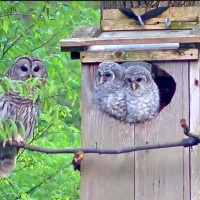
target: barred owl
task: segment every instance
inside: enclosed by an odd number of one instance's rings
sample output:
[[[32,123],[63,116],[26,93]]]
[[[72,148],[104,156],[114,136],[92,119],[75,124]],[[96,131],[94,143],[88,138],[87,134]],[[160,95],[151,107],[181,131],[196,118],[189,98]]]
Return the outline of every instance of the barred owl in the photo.
[[[14,120],[18,129],[18,133],[17,137],[13,132],[11,140],[6,140],[12,144],[14,140],[17,144],[22,144],[28,140],[33,133],[35,127],[38,119],[40,106],[40,99],[39,96],[35,103],[33,103],[33,96],[36,89],[35,87],[29,94],[30,95],[26,98],[20,94],[17,90],[10,90],[9,93],[0,93],[0,118],[7,119],[9,124],[9,119]],[[47,71],[45,66],[43,62],[39,58],[30,56],[22,56],[16,60],[14,64],[10,67],[4,77],[9,77],[12,81],[14,86],[16,81],[21,84],[28,79],[32,77],[32,78],[37,77],[41,78],[41,82],[44,84],[47,77]],[[2,177],[9,176],[15,166],[17,153],[18,153],[18,148],[13,146],[3,146],[1,140],[0,153],[0,176]],[[25,129],[25,135],[22,134],[22,128],[19,122],[20,120]]]
[[[146,68],[139,65],[135,65],[137,66],[132,66],[128,67],[125,71],[125,79],[124,77],[125,83],[126,100],[127,106],[127,114],[126,121],[132,123],[141,123],[147,120],[149,120],[157,116],[158,114],[160,101],[159,98],[159,90],[156,84],[152,78],[151,74]]]
[[[114,62],[103,62],[99,65],[94,86],[93,99],[100,109],[104,111],[113,117],[120,120],[124,120],[126,115],[127,110],[126,112],[125,94],[123,90],[124,82],[124,69],[118,64]]]

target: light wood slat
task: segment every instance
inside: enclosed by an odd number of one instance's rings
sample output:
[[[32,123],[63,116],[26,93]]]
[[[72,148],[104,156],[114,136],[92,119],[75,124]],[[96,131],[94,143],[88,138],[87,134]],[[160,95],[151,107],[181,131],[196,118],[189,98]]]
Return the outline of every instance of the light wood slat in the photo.
[[[91,63],[107,61],[123,62],[128,61],[143,61],[143,60],[147,61],[168,60],[197,60],[198,58],[198,49],[191,49],[187,50],[180,50],[182,51],[174,50],[148,50],[128,51],[117,51],[111,52],[113,51],[106,51],[100,52],[96,51],[92,52],[81,52],[80,55],[80,59],[82,63]]]
[[[189,121],[189,111],[190,103],[189,98],[190,92],[188,87],[190,83],[189,82],[189,63],[190,61],[186,62],[183,62],[182,66],[182,70],[183,74],[181,82],[183,87],[182,96],[181,101],[182,99],[182,108],[183,106],[182,113],[182,117],[185,118],[188,123]],[[183,200],[189,200],[190,198],[190,190],[191,192],[190,183],[190,172],[191,168],[190,163],[190,148],[184,148],[183,153],[183,171],[184,169],[183,178],[183,198],[184,196]],[[183,134],[181,135],[185,138],[187,138],[188,137]],[[188,89],[185,89],[186,88]]]
[[[198,61],[190,61],[189,72],[190,70],[190,87],[189,85],[190,92],[190,128],[191,132],[194,132],[200,135],[200,87],[199,89],[200,83],[200,62]],[[200,196],[200,145],[192,147],[191,154],[191,200],[199,200]]]
[[[60,40],[61,47],[80,46],[102,45],[114,45],[133,44],[147,44],[166,43],[200,43],[200,36],[192,35],[171,36],[169,36],[162,37],[162,35],[161,34],[159,37],[149,36],[145,38],[134,37],[132,38],[127,37],[109,38],[82,38],[64,39]]]
[[[180,18],[181,16],[185,18],[185,17],[189,17],[194,18],[198,16],[200,12],[200,8],[198,7],[171,7],[156,17],[159,18],[165,18],[166,16],[170,18],[174,18],[176,17]],[[116,9],[107,9],[103,10],[103,20],[110,20],[115,19],[113,20],[120,19],[129,19],[129,17],[123,14],[120,10]],[[134,8],[132,9],[136,15],[140,15],[144,14],[147,10],[151,10],[154,8],[147,8],[149,9],[141,8]]]
[[[136,22],[132,19],[122,19],[118,20],[101,20],[101,25],[102,31],[121,30],[135,30],[154,29],[165,29],[165,25],[163,21],[165,20],[160,20],[159,22],[159,19],[148,23],[148,22],[144,24],[146,25],[142,26],[137,23],[136,26],[134,23]],[[191,29],[196,26],[197,22],[172,22],[169,28],[170,29]]]
[[[190,185],[188,180],[189,178],[189,157],[184,156],[184,147],[179,147],[177,148],[160,149],[145,151],[139,151],[135,152],[135,198],[132,199],[141,200],[187,200],[191,199],[188,197]],[[189,113],[188,106],[184,105],[188,103],[188,87],[184,87],[185,79],[188,79],[188,73],[182,70],[188,67],[188,62],[186,61],[182,62],[154,63],[160,68],[168,72],[175,79],[176,85],[176,91],[169,105],[163,109],[155,119],[140,125],[135,126],[135,145],[139,145],[163,143],[175,141],[178,141],[184,138],[184,134],[180,125],[180,119],[184,117],[188,120]]]
[[[81,192],[80,199],[83,200],[134,200],[134,152],[126,154],[111,155],[85,154],[83,161],[81,163]],[[113,148],[123,148],[135,145],[134,144],[134,126],[120,121],[116,120],[100,110],[94,103],[92,99],[93,87],[98,65],[90,65],[82,64],[82,106],[81,137],[82,147]]]
[[[198,17],[174,17],[170,18],[170,21],[173,22],[198,22]],[[153,24],[164,23],[165,19],[166,18],[159,18],[155,17],[157,18],[151,18],[145,21],[145,24]],[[139,24],[139,22],[133,19],[128,18],[126,19],[115,19],[101,20],[101,22],[125,22],[129,20],[130,20],[134,23],[135,22],[137,24]]]

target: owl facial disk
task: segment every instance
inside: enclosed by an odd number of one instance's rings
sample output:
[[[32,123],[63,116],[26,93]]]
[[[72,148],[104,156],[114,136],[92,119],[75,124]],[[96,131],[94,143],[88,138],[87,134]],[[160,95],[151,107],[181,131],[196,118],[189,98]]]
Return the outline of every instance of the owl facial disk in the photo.
[[[112,82],[113,81],[115,76],[114,76],[113,72],[107,71],[102,71],[104,72],[100,71],[98,72],[99,80],[100,84],[103,84],[107,82]]]

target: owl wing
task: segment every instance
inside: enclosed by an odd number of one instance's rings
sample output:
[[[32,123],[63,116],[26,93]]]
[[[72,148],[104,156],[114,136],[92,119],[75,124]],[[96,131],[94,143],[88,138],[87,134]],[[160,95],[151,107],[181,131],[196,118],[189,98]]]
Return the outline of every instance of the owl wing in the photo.
[[[32,101],[33,93],[31,93],[27,99],[23,99],[18,92],[10,91],[8,95],[4,95],[0,92],[0,118],[5,119],[10,119],[14,120],[17,126],[18,130],[18,134],[17,136],[12,133],[12,139],[18,142],[20,142],[24,140],[26,141],[32,135],[38,119],[40,106],[40,102],[39,98],[33,105],[33,99]],[[0,146],[0,176],[2,177],[10,175],[10,174],[13,170],[15,166],[16,160],[16,158],[18,151],[17,147],[7,146],[6,147]],[[19,122],[20,120],[24,126],[25,130],[25,135],[23,134],[21,126]]]
[[[7,176],[11,173],[14,168],[16,161],[17,151],[18,153],[17,147],[11,147],[5,146],[7,147],[0,146],[0,176],[2,177]],[[4,95],[1,92],[0,94],[0,118],[5,119],[10,119],[15,120],[17,115],[17,106],[6,99]],[[3,126],[1,123],[1,127]],[[2,143],[2,140],[1,141]]]

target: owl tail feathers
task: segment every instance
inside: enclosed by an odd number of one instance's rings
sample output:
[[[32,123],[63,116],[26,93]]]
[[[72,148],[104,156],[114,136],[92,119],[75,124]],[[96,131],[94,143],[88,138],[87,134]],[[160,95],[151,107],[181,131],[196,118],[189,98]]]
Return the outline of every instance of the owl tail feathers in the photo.
[[[15,166],[17,153],[18,152],[17,147],[0,147],[0,177],[6,177],[10,175],[13,170]]]

